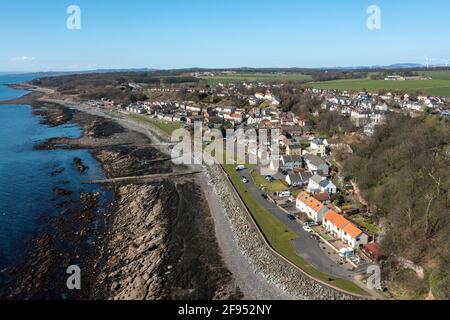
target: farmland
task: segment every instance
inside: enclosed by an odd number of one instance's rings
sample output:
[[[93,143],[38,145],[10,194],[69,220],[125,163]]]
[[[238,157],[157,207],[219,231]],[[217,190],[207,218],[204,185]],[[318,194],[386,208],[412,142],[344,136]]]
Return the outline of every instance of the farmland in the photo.
[[[448,71],[423,71],[418,73],[421,74],[421,75],[431,77],[435,80],[450,80],[450,70]]]
[[[401,91],[415,93],[418,91],[422,91],[429,95],[442,96],[450,96],[450,73],[448,80],[435,79],[431,80],[422,80],[392,81],[359,79],[353,80],[343,80],[324,82],[313,82],[309,84],[311,87],[319,89],[328,89],[362,91],[365,90],[373,92],[377,92],[381,90],[392,91]],[[441,77],[445,77],[445,74],[440,74]]]
[[[450,96],[450,71],[419,71],[420,75],[431,77],[433,80],[418,80],[396,81],[373,80],[369,77],[375,73],[368,73],[368,77],[363,79],[350,79],[329,81],[313,82],[306,83],[309,86],[320,89],[328,89],[361,91],[365,90],[373,92],[377,92],[382,90],[399,92],[412,93],[423,92],[429,95],[440,96]],[[305,83],[312,80],[312,76],[300,73],[261,73],[247,73],[223,74],[212,76],[204,76],[200,78],[211,85],[250,82],[260,82],[264,83],[275,82],[286,82],[288,81],[301,83]]]
[[[313,78],[311,76],[299,73],[238,73],[240,74],[235,74],[212,76],[206,76],[201,78],[213,86],[219,83],[227,84],[230,83],[255,82],[266,82],[287,81],[300,82],[309,81]]]

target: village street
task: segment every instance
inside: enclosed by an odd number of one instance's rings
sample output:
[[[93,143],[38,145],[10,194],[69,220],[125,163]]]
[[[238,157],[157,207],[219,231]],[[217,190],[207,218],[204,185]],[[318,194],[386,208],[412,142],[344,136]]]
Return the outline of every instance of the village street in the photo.
[[[365,268],[354,271],[344,269],[339,266],[328,257],[320,247],[321,243],[311,237],[311,234],[302,229],[302,225],[297,221],[292,221],[287,217],[288,213],[272,202],[262,197],[263,192],[255,185],[252,176],[252,171],[255,169],[246,169],[240,172],[241,176],[246,178],[249,182],[245,185],[247,190],[263,207],[284,224],[297,234],[298,238],[293,243],[296,250],[297,254],[305,259],[313,265],[320,271],[337,277],[351,279],[357,274],[361,274],[365,272]]]

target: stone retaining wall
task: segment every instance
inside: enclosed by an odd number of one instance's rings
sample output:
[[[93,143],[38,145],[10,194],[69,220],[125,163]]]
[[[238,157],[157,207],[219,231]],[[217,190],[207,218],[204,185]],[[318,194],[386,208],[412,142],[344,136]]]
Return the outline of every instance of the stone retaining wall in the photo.
[[[242,253],[254,267],[255,273],[261,274],[268,281],[272,283],[282,290],[299,299],[330,300],[355,300],[360,298],[340,291],[319,282],[310,277],[296,267],[286,261],[275,253],[271,249],[260,235],[259,230],[255,230],[255,226],[251,219],[242,205],[236,193],[230,189],[230,185],[228,180],[220,166],[215,165],[207,167],[209,181],[219,198],[224,208],[233,230],[235,239]]]

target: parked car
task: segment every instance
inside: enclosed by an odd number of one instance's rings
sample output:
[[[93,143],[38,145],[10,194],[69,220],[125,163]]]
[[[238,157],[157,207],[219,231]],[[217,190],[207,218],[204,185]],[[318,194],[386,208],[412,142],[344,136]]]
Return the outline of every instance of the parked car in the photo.
[[[242,177],[242,180],[244,184],[247,184],[249,182],[247,178],[246,177]]]
[[[305,226],[303,227],[304,231],[305,231],[309,233],[312,233],[313,231],[310,226]]]
[[[271,182],[275,179],[271,176],[269,175],[265,177],[265,180],[269,181],[270,182]]]
[[[294,216],[295,215],[289,214],[286,216],[290,219],[288,220],[295,221],[296,221],[296,217]]]
[[[236,167],[236,171],[239,171],[237,172],[245,170],[247,168],[243,165],[240,165]]]
[[[276,195],[281,198],[286,198],[291,196],[291,192],[289,191],[281,191],[283,192],[278,192]]]
[[[267,200],[268,198],[267,194],[263,194],[265,193],[261,194],[261,197]]]

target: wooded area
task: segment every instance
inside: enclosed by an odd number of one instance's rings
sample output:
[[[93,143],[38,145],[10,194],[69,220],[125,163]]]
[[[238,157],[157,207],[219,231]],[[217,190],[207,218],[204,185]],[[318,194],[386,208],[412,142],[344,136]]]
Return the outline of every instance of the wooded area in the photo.
[[[449,196],[450,184],[450,120],[437,117],[424,117],[413,118],[401,115],[391,116],[386,125],[380,127],[374,136],[367,142],[353,146],[355,153],[347,159],[344,166],[346,175],[352,177],[372,204],[376,207],[375,213],[383,228],[385,234],[382,238],[382,246],[385,253],[392,256],[403,257],[430,269],[435,280],[435,288],[443,298],[450,298],[450,200]]]

